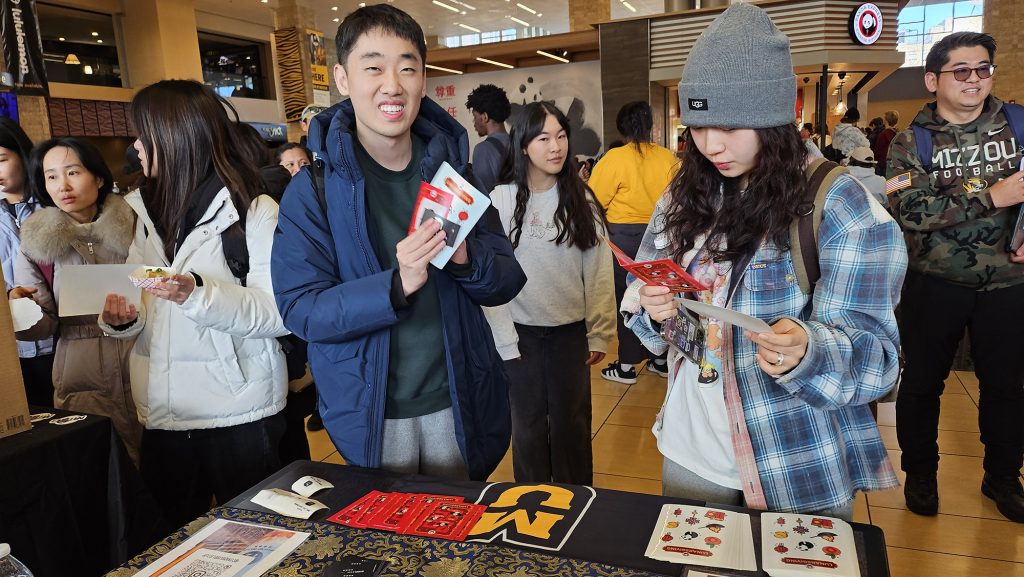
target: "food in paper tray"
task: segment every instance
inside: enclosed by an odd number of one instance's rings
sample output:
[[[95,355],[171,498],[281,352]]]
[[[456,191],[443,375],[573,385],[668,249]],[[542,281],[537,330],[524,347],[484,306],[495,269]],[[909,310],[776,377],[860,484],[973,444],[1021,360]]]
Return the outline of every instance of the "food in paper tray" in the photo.
[[[132,272],[130,279],[133,285],[140,288],[152,288],[166,281],[175,275],[174,271],[166,267],[148,266],[144,266]]]

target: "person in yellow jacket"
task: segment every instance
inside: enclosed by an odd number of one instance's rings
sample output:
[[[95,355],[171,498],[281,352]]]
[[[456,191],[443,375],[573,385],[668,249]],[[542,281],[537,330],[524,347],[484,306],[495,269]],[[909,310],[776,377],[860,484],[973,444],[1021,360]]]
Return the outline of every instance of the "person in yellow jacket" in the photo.
[[[678,170],[678,160],[673,152],[652,142],[653,115],[650,106],[646,101],[634,101],[624,105],[617,114],[616,125],[627,144],[608,151],[594,167],[588,183],[606,212],[610,240],[631,257],[635,256],[655,206]],[[647,359],[647,369],[663,377],[668,376],[664,357],[651,359],[651,354],[639,341],[631,330],[625,327],[621,315],[617,321],[618,344],[618,359],[607,366],[600,374],[607,380],[628,384],[636,383],[637,365]],[[626,286],[626,271],[616,263],[614,269],[616,304],[620,305]]]

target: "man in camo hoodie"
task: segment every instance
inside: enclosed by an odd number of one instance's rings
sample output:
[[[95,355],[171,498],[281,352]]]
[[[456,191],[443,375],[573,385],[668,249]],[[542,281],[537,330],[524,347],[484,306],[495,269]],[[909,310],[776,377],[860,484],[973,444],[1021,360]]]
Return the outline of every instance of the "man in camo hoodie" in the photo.
[[[1024,496],[1019,475],[1024,454],[1024,356],[1020,349],[1020,332],[1024,319],[1024,249],[1009,254],[1008,239],[1024,195],[1024,172],[1018,171],[1023,150],[1008,124],[1003,102],[991,95],[996,43],[988,34],[957,32],[936,43],[927,57],[924,82],[937,101],[926,105],[913,121],[931,136],[931,158],[920,158],[913,128],[900,132],[891,145],[887,170],[889,198],[895,217],[904,228],[910,266],[903,289],[901,336],[907,364],[897,402],[897,433],[902,453],[907,508],[921,515],[935,515],[939,507],[936,476],[938,464],[937,431],[941,392],[959,342],[967,328],[980,391],[979,426],[985,450],[982,492],[995,501],[999,511],[1013,522],[1024,522]]]

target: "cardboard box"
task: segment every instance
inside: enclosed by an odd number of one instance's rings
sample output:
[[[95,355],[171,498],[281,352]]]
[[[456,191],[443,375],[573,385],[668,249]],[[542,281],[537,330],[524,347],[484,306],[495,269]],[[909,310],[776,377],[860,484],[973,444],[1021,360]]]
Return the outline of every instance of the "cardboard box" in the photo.
[[[0,438],[8,436],[31,429],[29,410],[18,354],[10,308],[7,304],[0,306]],[[0,271],[0,286],[3,278],[2,271]]]

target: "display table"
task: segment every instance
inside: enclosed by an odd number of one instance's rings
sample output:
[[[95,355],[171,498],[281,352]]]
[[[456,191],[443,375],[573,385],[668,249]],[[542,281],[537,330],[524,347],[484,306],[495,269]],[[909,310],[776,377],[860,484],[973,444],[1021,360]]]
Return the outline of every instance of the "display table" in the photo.
[[[170,529],[163,525],[137,471],[131,463],[108,417],[89,415],[77,422],[64,425],[52,424],[53,420],[76,414],[50,408],[32,407],[32,413],[51,412],[55,418],[35,423],[32,430],[0,439],[0,532],[0,541],[9,543],[14,554],[32,570],[36,577],[98,576],[163,537]]]
[[[419,476],[402,475],[326,463],[299,461],[291,464],[248,491],[195,522],[109,575],[125,577],[151,562],[216,517],[280,526],[312,533],[312,537],[267,575],[322,575],[325,560],[352,554],[391,560],[383,576],[416,575],[496,575],[513,577],[559,575],[680,575],[684,566],[645,558],[644,553],[663,503],[704,505],[700,502],[568,485],[541,487],[503,483],[460,482]],[[479,501],[507,514],[508,522],[462,543],[344,527],[323,520],[372,490],[457,495],[471,502]],[[253,504],[249,499],[263,488],[290,489],[293,482],[306,475],[324,478],[336,487],[312,496],[328,506],[307,521],[282,517]],[[889,577],[883,531],[873,526],[853,523],[863,577]],[[758,512],[750,511],[759,555]],[[555,522],[546,524],[535,523],[542,513]],[[449,572],[431,572],[434,565],[448,567]],[[738,575],[765,575],[759,572],[725,572]]]

